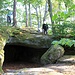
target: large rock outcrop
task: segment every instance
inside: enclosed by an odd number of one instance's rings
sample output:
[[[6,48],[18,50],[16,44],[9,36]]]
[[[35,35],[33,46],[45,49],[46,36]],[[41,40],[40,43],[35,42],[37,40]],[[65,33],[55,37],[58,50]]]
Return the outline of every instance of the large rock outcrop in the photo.
[[[52,38],[51,37],[47,35],[43,35],[39,33],[35,32],[37,33],[26,32],[25,30],[21,31],[23,30],[19,31],[17,31],[13,32],[12,37],[11,35],[7,42],[7,44],[21,45],[24,46],[36,48],[49,48],[51,44],[52,40]]]
[[[12,44],[16,45],[20,45],[29,47],[38,48],[49,48],[51,44],[52,40],[50,36],[46,35],[42,35],[42,34],[37,32],[37,31],[32,28],[29,28],[21,29],[9,26],[0,26],[0,66],[1,70],[0,68],[1,71],[0,72],[2,72],[2,67],[4,59],[4,50],[3,50],[6,43],[9,44],[10,44],[14,45]]]
[[[3,73],[2,66],[3,66],[4,58],[4,50],[3,50],[6,43],[6,40],[3,35],[0,34],[0,73]]]
[[[63,56],[64,52],[64,48],[62,46],[58,45],[53,45],[42,55],[41,59],[41,63],[45,65],[46,64],[52,64],[56,62],[59,58]]]

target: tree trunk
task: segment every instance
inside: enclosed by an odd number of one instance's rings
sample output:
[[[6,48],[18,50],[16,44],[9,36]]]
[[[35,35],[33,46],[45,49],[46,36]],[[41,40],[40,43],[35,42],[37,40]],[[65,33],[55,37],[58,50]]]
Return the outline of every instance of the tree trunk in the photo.
[[[61,19],[60,15],[61,14],[58,15],[59,21],[59,26],[60,24],[60,17]],[[59,5],[58,9],[59,7],[59,11],[62,11],[60,9],[60,5],[61,5],[59,1]]]
[[[38,30],[39,32],[40,25],[38,13],[37,7],[35,8],[36,12],[37,19],[38,25]]]
[[[28,16],[27,5],[25,3],[25,7],[26,17],[26,27],[28,27]]]
[[[52,19],[52,4],[51,0],[48,0],[48,8],[49,6],[48,10],[50,15],[52,27],[52,31],[54,35],[54,29],[53,25],[54,23]]]
[[[39,28],[42,24],[42,20],[41,13],[41,6],[39,6],[39,10],[40,16],[40,25]]]
[[[29,2],[29,24],[31,28],[32,24],[31,17],[31,10],[30,9],[31,7]]]
[[[50,15],[51,20],[51,24],[53,24],[52,17],[52,5],[51,0],[48,0],[48,8],[49,6],[48,10]]]
[[[14,0],[13,7],[13,26],[15,26],[15,28],[17,24],[16,17],[16,8],[17,0]]]
[[[46,1],[45,10],[44,16],[43,19],[43,24],[46,20],[46,17],[48,9],[47,4],[48,6],[48,1]]]

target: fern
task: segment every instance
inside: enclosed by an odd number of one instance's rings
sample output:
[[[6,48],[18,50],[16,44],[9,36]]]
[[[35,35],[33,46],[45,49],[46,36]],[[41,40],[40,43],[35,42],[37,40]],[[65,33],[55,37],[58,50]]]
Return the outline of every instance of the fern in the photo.
[[[74,45],[75,48],[75,40],[68,39],[66,38],[62,38],[61,40],[57,41],[53,41],[52,44],[56,45],[60,44],[61,45],[65,45],[66,47],[66,45],[70,47]]]

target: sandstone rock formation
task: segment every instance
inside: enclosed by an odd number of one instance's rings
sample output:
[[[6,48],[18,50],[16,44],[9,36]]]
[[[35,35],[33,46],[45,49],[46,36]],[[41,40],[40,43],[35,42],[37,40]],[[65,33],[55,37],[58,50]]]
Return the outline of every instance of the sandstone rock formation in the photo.
[[[52,64],[56,62],[59,58],[63,56],[64,52],[64,48],[62,46],[58,45],[53,45],[42,55],[41,59],[41,63],[45,65],[48,64]]]

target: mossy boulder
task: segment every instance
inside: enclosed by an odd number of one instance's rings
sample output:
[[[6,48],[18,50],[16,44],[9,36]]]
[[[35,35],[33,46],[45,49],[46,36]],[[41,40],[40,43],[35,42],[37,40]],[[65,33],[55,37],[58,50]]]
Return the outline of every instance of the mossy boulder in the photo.
[[[4,36],[0,34],[0,73],[3,73],[2,66],[3,66],[4,58],[4,50],[3,50],[6,43],[6,40]]]
[[[2,35],[5,39],[7,44],[10,44],[19,45],[31,47],[37,48],[41,47],[39,48],[49,48],[51,45],[52,40],[51,36],[47,35],[42,35],[42,34],[37,32],[37,30],[33,28],[29,28],[27,27],[23,29],[18,28],[9,26],[0,26],[0,31],[1,37]]]
[[[26,27],[25,29],[15,28],[17,27],[5,26],[0,26],[0,70],[1,70],[2,70],[2,66],[4,61],[4,50],[3,50],[6,44],[13,44],[11,45],[15,44],[13,45],[18,45],[30,47],[37,48],[49,48],[51,44],[52,40],[51,36],[47,35],[41,35],[43,34],[36,32],[38,31],[33,28],[28,28]],[[1,71],[0,72],[3,72]]]
[[[37,32],[36,30],[32,29],[32,32],[30,28],[30,32],[28,27],[28,31],[27,28],[23,30],[19,29],[13,30],[15,31],[11,33],[13,34],[11,34],[9,40],[8,38],[7,44],[21,45],[24,46],[36,48],[49,48],[51,44],[52,40],[51,36],[47,35],[42,35],[42,34]],[[34,32],[33,33],[33,31],[34,31]]]
[[[13,37],[11,36],[7,42],[7,44],[11,44],[14,45],[12,44],[16,45],[20,45],[29,47],[38,48],[49,48],[51,44],[52,40],[49,36],[40,35],[36,34],[26,34],[22,35],[19,35],[21,36],[17,35]]]
[[[53,45],[42,55],[41,59],[41,63],[45,65],[46,64],[52,64],[56,62],[59,58],[63,56],[64,52],[64,48],[62,46],[58,45]]]

